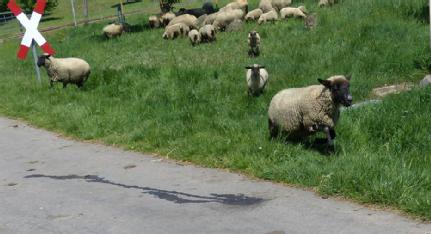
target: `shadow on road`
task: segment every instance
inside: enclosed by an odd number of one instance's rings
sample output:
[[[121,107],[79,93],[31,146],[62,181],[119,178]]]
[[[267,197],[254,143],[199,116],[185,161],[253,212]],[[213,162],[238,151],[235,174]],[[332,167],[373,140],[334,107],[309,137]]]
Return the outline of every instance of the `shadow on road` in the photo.
[[[203,196],[180,192],[174,191],[162,190],[154,188],[148,187],[144,187],[133,185],[127,185],[113,182],[103,178],[96,175],[87,175],[83,176],[75,175],[58,176],[38,174],[33,174],[23,177],[26,178],[46,178],[58,180],[84,180],[89,183],[102,183],[129,189],[133,189],[142,190],[143,193],[152,195],[164,200],[170,201],[176,203],[182,204],[189,203],[207,203],[214,202],[223,204],[228,205],[232,205],[245,206],[258,204],[264,201],[264,199],[260,198],[246,196],[242,194],[215,194],[213,193],[208,196]]]

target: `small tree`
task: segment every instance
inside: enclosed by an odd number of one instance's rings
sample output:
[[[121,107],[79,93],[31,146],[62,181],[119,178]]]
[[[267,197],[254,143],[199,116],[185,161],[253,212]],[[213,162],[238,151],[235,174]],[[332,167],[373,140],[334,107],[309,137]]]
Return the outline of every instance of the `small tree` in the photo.
[[[26,13],[31,13],[33,10],[35,3],[36,5],[36,0],[18,0],[19,4]],[[51,12],[58,4],[58,0],[48,0],[46,4],[45,12]],[[5,0],[7,1],[9,0]]]
[[[178,3],[181,1],[179,0],[160,0],[160,8],[162,13],[165,13],[171,11],[173,8],[173,4]]]

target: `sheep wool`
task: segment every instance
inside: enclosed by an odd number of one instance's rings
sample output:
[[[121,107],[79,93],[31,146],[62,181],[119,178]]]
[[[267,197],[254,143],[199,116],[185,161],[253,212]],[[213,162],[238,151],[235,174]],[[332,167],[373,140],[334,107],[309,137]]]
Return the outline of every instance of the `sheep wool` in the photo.
[[[226,11],[228,12],[222,12],[218,14],[213,24],[214,28],[218,31],[223,30],[231,23],[235,20],[238,19],[242,19],[243,15],[244,15],[242,10],[238,9],[234,9],[236,10]]]
[[[248,87],[248,94],[251,96],[258,96],[263,93],[263,91],[267,83],[268,79],[268,73],[266,69],[262,66],[257,64],[253,64],[252,66],[247,66],[246,69],[247,69],[246,74],[246,79]]]
[[[278,11],[279,11],[283,8],[288,7],[290,4],[291,6],[292,0],[272,0],[272,7],[276,9]]]
[[[266,13],[272,10],[273,9],[272,5],[272,1],[270,0],[261,0],[258,7],[259,8],[264,12],[262,13]]]
[[[123,24],[119,24],[113,23],[104,27],[103,30],[104,35],[108,38],[111,38],[122,35],[122,34],[125,30],[125,26]]]
[[[287,7],[280,10],[280,16],[282,19],[290,17],[299,17],[306,18],[306,14],[300,9],[305,9],[300,7],[298,8]]]
[[[247,21],[256,20],[263,14],[263,12],[260,8],[256,8],[258,9],[255,9],[249,12],[248,13],[245,17],[246,22]]]
[[[149,24],[151,28],[159,28],[161,23],[161,21],[158,17],[153,15],[154,16],[150,16],[149,19]]]
[[[176,23],[178,24],[171,25],[166,27],[165,30],[164,34],[162,36],[163,39],[174,39],[180,35],[182,35],[184,30],[183,28],[184,24],[180,23]]]
[[[319,7],[329,6],[334,4],[337,2],[334,0],[320,0],[318,4]]]
[[[202,41],[207,42],[211,42],[216,40],[216,34],[215,29],[213,25],[206,25],[201,28],[200,28],[199,32],[201,40]]]
[[[170,21],[176,17],[174,13],[170,12],[166,12],[168,13],[163,14],[160,18],[163,25],[166,26],[170,23]]]
[[[55,58],[52,56],[46,54],[39,56],[37,64],[39,67],[42,66],[46,68],[48,76],[50,77],[50,83],[52,87],[53,82],[59,82],[63,83],[64,88],[70,83],[76,84],[78,87],[82,87],[85,82],[88,78],[91,72],[90,66],[87,62],[82,59],[78,58]]]
[[[195,29],[191,30],[188,34],[188,36],[192,45],[193,46],[194,46],[199,43],[200,43],[201,39],[200,33]]]
[[[335,104],[330,90],[322,85],[314,85],[302,88],[293,88],[282,90],[273,97],[270,103],[268,111],[270,135],[273,137],[277,136],[278,130],[281,130],[291,137],[305,137],[314,133],[316,126],[326,126],[333,129],[339,118],[339,104]],[[349,82],[345,76],[331,76],[328,80],[335,82]]]
[[[271,21],[273,22],[277,20],[278,19],[278,15],[275,9],[272,9],[272,10],[268,12],[263,14],[259,17],[258,24],[266,23],[267,21]]]
[[[174,18],[169,22],[168,26],[174,25],[175,24],[182,23],[186,25],[191,29],[197,29],[197,23],[198,25],[197,19],[195,16],[188,14],[185,14],[178,16]]]

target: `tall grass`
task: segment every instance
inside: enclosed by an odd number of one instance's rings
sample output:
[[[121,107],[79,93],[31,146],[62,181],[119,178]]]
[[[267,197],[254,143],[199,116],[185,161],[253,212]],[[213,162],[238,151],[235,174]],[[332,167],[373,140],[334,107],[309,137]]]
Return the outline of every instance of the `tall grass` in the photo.
[[[267,106],[273,95],[281,89],[316,84],[318,78],[325,78],[334,74],[353,74],[352,91],[355,101],[366,100],[373,87],[407,81],[416,82],[426,73],[429,57],[427,25],[394,7],[399,3],[416,9],[416,2],[398,1],[345,1],[330,8],[320,9],[315,6],[315,0],[304,1],[308,9],[318,14],[319,26],[313,31],[306,31],[300,19],[259,26],[253,23],[245,24],[241,31],[219,34],[216,43],[192,47],[187,39],[167,41],[161,39],[162,29],[150,30],[143,27],[148,14],[127,19],[138,31],[113,40],[104,40],[100,35],[103,24],[96,24],[47,35],[58,53],[58,57],[78,56],[85,59],[92,65],[92,75],[82,91],[73,87],[48,89],[46,75],[42,85],[35,84],[32,61],[19,62],[14,58],[17,42],[1,43],[0,112],[11,117],[20,117],[38,126],[57,131],[80,139],[95,140],[143,152],[153,152],[211,167],[223,167],[261,178],[314,188],[323,194],[340,195],[360,201],[398,208],[426,219],[431,219],[430,145],[431,129],[428,123],[431,97],[429,89],[417,90],[385,99],[382,104],[343,112],[337,130],[336,153],[329,158],[303,144],[285,144],[279,141],[268,141],[267,118]],[[253,63],[265,64],[270,75],[269,85],[263,96],[256,98],[247,97],[244,66]],[[247,57],[246,34],[256,28],[262,36],[262,56],[252,59]],[[252,9],[258,1],[251,1]]]

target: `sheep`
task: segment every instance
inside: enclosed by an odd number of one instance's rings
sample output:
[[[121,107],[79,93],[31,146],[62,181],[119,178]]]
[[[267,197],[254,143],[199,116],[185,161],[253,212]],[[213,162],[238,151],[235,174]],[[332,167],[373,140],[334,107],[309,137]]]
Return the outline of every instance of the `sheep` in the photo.
[[[327,80],[317,79],[321,85],[314,85],[302,88],[293,88],[282,90],[273,97],[270,103],[268,111],[268,124],[271,139],[277,137],[280,131],[287,134],[288,138],[297,140],[311,135],[318,131],[324,131],[327,136],[327,143],[332,147],[335,136],[334,128],[339,118],[341,104],[347,107],[352,105],[352,97],[349,91],[349,84],[351,76],[338,75],[330,77]]]
[[[188,14],[193,15],[198,18],[199,17],[205,14],[209,14],[213,13],[217,11],[213,6],[211,2],[205,2],[201,8],[196,8],[190,9],[180,8],[180,10],[176,13],[176,17],[177,16],[184,14]]]
[[[248,3],[246,2],[231,2],[224,7],[219,10],[219,12],[227,12],[233,10],[238,10],[236,9],[242,10],[246,15],[248,12]]]
[[[218,13],[216,18],[213,23],[213,25],[217,31],[224,30],[226,27],[228,25],[237,19],[242,19],[243,15],[243,11],[239,9],[235,9],[230,11]]]
[[[170,21],[176,17],[176,15],[175,14],[171,12],[166,12],[168,13],[163,14],[160,18],[161,21],[164,26],[167,26],[170,22]]]
[[[207,24],[205,22],[208,17],[208,15],[206,14],[203,15],[197,18],[197,27],[200,28],[204,26],[205,25]]]
[[[193,46],[194,46],[199,43],[200,43],[201,39],[201,36],[199,32],[195,29],[191,30],[188,34],[188,36],[192,45]]]
[[[312,29],[315,28],[317,24],[317,20],[315,15],[308,15],[305,19],[304,23],[306,28],[308,29]]]
[[[256,20],[263,14],[263,12],[260,8],[256,8],[258,9],[255,9],[249,12],[248,13],[245,17],[246,22],[247,21]]]
[[[259,4],[258,8],[262,10],[263,13],[266,13],[272,10],[273,9],[272,5],[272,1],[270,0],[261,0]]]
[[[272,0],[272,7],[276,9],[278,11],[279,11],[283,8],[288,7],[290,4],[291,6],[292,0]]]
[[[225,31],[228,32],[238,31],[241,30],[241,29],[243,25],[243,21],[239,19],[236,19],[230,23],[225,27]]]
[[[246,79],[248,87],[248,95],[253,96],[258,96],[263,93],[263,91],[267,83],[268,79],[268,73],[264,66],[258,65],[259,64],[254,64],[251,66],[246,66],[245,68],[247,69],[246,74]]]
[[[248,41],[249,49],[248,53],[250,57],[257,56],[261,55],[260,54],[260,37],[259,33],[255,31],[250,31],[248,35]]]
[[[44,54],[38,57],[37,66],[39,67],[44,66],[50,79],[50,86],[53,87],[53,82],[59,82],[63,83],[63,88],[65,88],[69,83],[76,84],[79,88],[83,87],[91,72],[90,66],[87,62],[82,59],[78,58],[55,58],[48,54]]]
[[[174,18],[169,22],[168,26],[174,25],[175,24],[182,23],[186,25],[191,29],[197,29],[197,19],[195,16],[188,14],[185,14],[178,16]]]
[[[320,0],[318,4],[319,7],[330,6],[335,4],[336,2],[336,0]]]
[[[219,13],[220,12],[216,12],[216,13],[211,14],[206,17],[203,24],[205,25],[208,24],[213,24]]]
[[[283,20],[283,18],[292,17],[299,17],[306,18],[306,15],[304,11],[306,11],[305,8],[306,7],[301,6],[297,8],[289,7],[287,7],[280,10],[280,16]]]
[[[149,24],[151,28],[159,28],[161,24],[161,19],[156,16],[152,15],[154,16],[150,16],[149,19]]]
[[[166,27],[165,30],[165,31],[162,36],[163,39],[174,39],[178,36],[180,35],[184,35],[184,32],[186,25],[185,25],[181,23],[176,23],[178,24],[171,25]]]
[[[266,13],[262,14],[259,18],[258,23],[259,25],[263,23],[267,23],[265,22],[270,21],[274,22],[278,19],[278,15],[276,11],[274,10],[276,9],[272,9],[272,10]]]
[[[206,25],[199,29],[199,33],[200,35],[201,41],[207,42],[211,42],[216,40],[216,34],[215,29],[213,25]]]
[[[117,36],[121,36],[126,30],[126,26],[125,24],[121,24],[113,23],[104,27],[103,30],[104,35],[108,38],[112,38]]]

